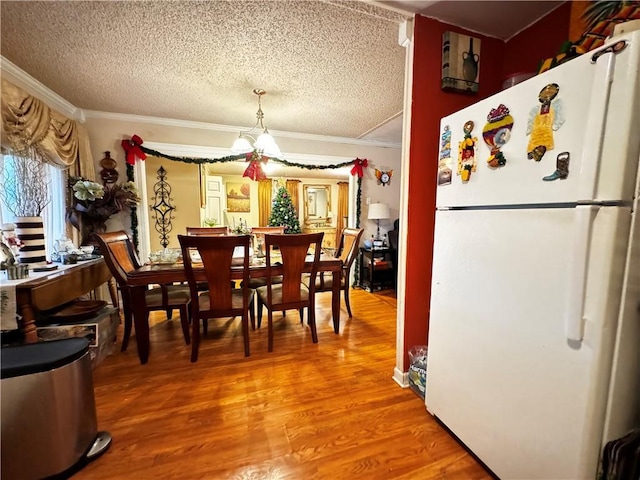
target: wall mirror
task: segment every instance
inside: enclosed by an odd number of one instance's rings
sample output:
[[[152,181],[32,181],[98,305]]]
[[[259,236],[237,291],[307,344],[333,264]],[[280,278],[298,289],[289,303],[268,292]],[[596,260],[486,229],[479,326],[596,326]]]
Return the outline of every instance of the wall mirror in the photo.
[[[331,185],[308,185],[304,184],[304,220],[305,224],[309,224],[322,225],[330,223],[330,219],[331,189]]]

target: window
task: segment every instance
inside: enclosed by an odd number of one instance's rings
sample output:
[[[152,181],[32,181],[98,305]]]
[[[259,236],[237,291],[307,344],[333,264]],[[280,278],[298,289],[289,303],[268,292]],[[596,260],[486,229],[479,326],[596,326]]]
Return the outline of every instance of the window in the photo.
[[[65,223],[66,171],[48,164],[45,165],[46,173],[49,179],[50,201],[45,208],[42,213],[45,235],[47,255],[49,259],[56,239],[65,236]],[[2,184],[4,184],[4,179],[15,176],[15,165],[11,156],[5,155],[0,158],[0,173],[2,176]],[[7,223],[13,223],[14,219],[14,215],[5,203],[8,199],[2,196],[0,203],[0,224]]]

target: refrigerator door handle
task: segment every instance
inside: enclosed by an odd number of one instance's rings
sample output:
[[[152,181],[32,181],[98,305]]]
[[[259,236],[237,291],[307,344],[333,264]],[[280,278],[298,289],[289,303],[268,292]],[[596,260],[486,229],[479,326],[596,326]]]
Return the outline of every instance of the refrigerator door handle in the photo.
[[[601,206],[595,205],[577,205],[576,210],[576,219],[572,249],[573,257],[570,270],[569,285],[565,317],[566,333],[568,340],[579,342],[583,340],[584,318],[584,307],[587,276],[587,265],[589,256],[591,240],[591,234],[594,218]]]
[[[590,112],[586,123],[582,154],[580,161],[580,182],[578,194],[578,199],[584,201],[593,201],[596,195],[598,170],[601,157],[608,110],[608,106],[613,78],[613,71],[615,64],[615,56],[611,54],[601,59],[594,67],[596,71],[591,96],[589,100]]]

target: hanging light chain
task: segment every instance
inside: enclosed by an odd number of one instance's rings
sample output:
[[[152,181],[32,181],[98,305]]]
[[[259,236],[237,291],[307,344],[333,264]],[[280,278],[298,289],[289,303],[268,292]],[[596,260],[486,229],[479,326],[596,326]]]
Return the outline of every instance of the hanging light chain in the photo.
[[[253,90],[253,93],[257,95],[258,97],[258,109],[256,115],[257,119],[256,128],[259,124],[262,130],[266,130],[266,129],[263,124],[264,113],[263,112],[261,108],[261,99],[262,95],[266,94],[266,91],[262,89],[257,88]]]

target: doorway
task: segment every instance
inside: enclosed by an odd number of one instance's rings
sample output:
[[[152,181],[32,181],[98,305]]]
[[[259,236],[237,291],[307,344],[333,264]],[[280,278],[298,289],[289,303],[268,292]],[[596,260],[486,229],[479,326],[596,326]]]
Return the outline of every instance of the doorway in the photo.
[[[274,173],[268,172],[268,176],[291,178],[302,176],[313,177],[315,171],[320,177],[333,176],[349,182],[349,189],[348,222],[346,226],[355,227],[356,219],[357,179],[349,173],[349,167],[329,170],[321,168],[317,169],[281,166],[281,171]],[[139,254],[142,259],[147,259],[151,250],[151,240],[154,230],[150,223],[149,208],[149,201],[145,179],[147,175],[145,162],[135,162],[135,183],[141,193],[142,200],[137,210],[139,222]],[[213,159],[228,156],[229,152],[227,148],[211,147],[198,147],[176,144],[145,142],[145,146],[164,154],[178,157],[207,158]],[[212,203],[219,202],[220,206],[207,210],[208,184],[204,187],[190,188],[185,194],[191,198],[194,193],[200,197],[195,220],[193,224],[200,222],[208,215],[213,215],[212,211],[221,210],[220,219],[220,225],[225,224],[226,209],[224,181],[219,194],[213,194]],[[353,158],[320,155],[298,154],[286,154],[288,161],[306,165],[315,165],[319,166],[340,164],[350,162]],[[200,180],[201,168],[196,164],[191,164],[175,161],[177,165],[181,166],[180,170],[191,169],[194,181],[193,185]],[[238,168],[240,176],[246,167],[245,161],[217,163],[210,164],[221,167]],[[185,214],[192,216],[178,206],[177,211],[181,218]],[[176,191],[175,195],[177,201],[182,200],[183,194]],[[173,163],[174,161],[162,159],[164,163]],[[175,228],[174,232],[181,232],[181,228]],[[218,187],[211,185],[213,191]],[[276,161],[270,165],[275,166]],[[194,203],[199,201],[194,198]],[[221,195],[222,199],[218,200]]]

